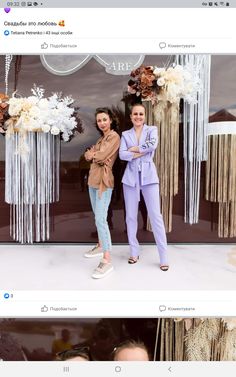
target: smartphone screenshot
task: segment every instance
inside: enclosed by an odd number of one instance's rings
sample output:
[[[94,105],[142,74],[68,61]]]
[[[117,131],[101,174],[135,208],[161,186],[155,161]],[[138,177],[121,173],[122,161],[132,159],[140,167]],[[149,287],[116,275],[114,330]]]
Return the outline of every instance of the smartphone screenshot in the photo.
[[[184,1],[106,1],[66,1],[41,0],[36,2],[18,1],[2,1],[0,11],[0,376],[7,377],[19,373],[25,376],[40,376],[44,373],[60,376],[93,375],[97,373],[107,376],[155,375],[196,376],[209,373],[235,375],[236,366],[236,103],[236,36],[235,29],[236,1],[222,2]],[[90,361],[90,363],[73,363],[69,361]]]

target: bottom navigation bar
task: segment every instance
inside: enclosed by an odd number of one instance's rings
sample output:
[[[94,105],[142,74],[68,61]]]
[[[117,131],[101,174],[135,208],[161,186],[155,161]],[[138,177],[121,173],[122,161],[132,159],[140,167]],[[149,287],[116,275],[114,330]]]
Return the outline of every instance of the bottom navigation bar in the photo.
[[[76,376],[80,375],[88,377],[98,375],[105,377],[119,376],[126,377],[134,376],[139,377],[146,375],[149,377],[165,376],[186,377],[191,375],[191,377],[199,377],[199,375],[214,375],[215,377],[219,377],[223,374],[232,377],[236,374],[236,362],[171,362],[124,362],[120,363],[112,362],[73,363],[49,362],[0,362],[0,375],[6,377],[11,377],[15,375],[20,375],[26,377],[40,377],[43,375],[47,375],[60,377],[71,376]]]

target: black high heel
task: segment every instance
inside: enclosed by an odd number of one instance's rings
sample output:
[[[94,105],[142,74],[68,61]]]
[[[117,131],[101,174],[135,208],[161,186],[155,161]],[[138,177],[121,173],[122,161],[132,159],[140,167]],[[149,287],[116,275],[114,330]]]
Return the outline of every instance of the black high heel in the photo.
[[[168,271],[169,267],[169,265],[161,265],[160,268],[162,271]]]
[[[138,259],[139,261],[139,255],[135,260],[134,258],[136,257],[131,257],[133,256],[129,257],[128,262],[129,264],[133,264],[137,263]]]

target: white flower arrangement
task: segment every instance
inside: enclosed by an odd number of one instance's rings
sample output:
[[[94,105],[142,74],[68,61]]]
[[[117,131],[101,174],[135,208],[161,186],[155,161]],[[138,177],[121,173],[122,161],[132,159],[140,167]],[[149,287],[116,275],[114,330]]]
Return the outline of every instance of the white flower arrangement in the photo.
[[[155,74],[155,69],[154,72],[157,81],[157,85],[164,88],[157,96],[158,100],[162,100],[164,99],[172,103],[176,103],[182,98],[189,103],[195,103],[197,100],[197,92],[200,86],[200,80],[193,75],[188,69],[184,68],[180,65],[177,65],[161,70]]]
[[[9,100],[9,107],[8,112],[11,118],[9,119],[14,121],[14,129],[22,132],[33,131],[40,131],[46,133],[50,132],[53,135],[61,134],[64,141],[68,141],[73,132],[73,130],[77,125],[76,118],[73,116],[74,108],[70,107],[74,101],[71,96],[62,97],[62,93],[55,93],[51,96],[47,98],[44,97],[44,89],[35,85],[31,90],[33,95],[28,97],[15,97],[15,92]]]

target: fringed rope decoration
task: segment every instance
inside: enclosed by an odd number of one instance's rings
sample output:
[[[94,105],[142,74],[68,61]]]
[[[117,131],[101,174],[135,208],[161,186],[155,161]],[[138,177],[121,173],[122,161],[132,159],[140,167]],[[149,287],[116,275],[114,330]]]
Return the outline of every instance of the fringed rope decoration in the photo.
[[[236,237],[236,122],[217,122],[215,123],[209,123],[209,155],[206,167],[206,200],[219,203],[218,226],[218,235],[220,238],[225,237]]]
[[[59,172],[60,150],[60,136],[54,136],[50,133],[36,132],[27,132],[23,135],[19,132],[15,132],[6,136],[6,170],[5,193],[5,201],[11,205],[10,232],[14,240],[23,244],[44,241],[48,240],[50,235],[49,204],[59,200]]]
[[[178,322],[171,318],[158,318],[157,321],[156,338],[154,354],[154,361],[183,361],[185,356],[184,353],[185,346],[184,343],[184,338],[185,334],[184,321]]]
[[[155,343],[154,350],[153,361],[156,361],[157,359],[157,352],[158,348],[159,334],[160,330],[161,320],[160,318],[157,319],[156,334]]]
[[[212,349],[215,340],[216,347],[219,340],[220,325],[221,321],[220,319],[205,319],[198,324],[194,322],[194,326],[186,334],[185,340],[186,348],[186,359],[189,361],[212,361]]]
[[[185,198],[185,212],[184,219],[186,223],[193,224],[198,223],[199,219],[200,182],[201,162],[207,160],[207,129],[209,114],[210,82],[210,71],[211,59],[210,55],[179,55],[176,62],[184,67],[187,67],[189,71],[194,72],[197,81],[198,78],[201,84],[197,94],[196,103],[188,103],[184,100],[183,113],[184,141],[184,164]]]
[[[236,361],[236,318],[180,318],[176,319],[170,318],[157,318],[156,337],[154,356],[154,361]]]
[[[159,174],[160,182],[161,210],[163,216],[165,227],[167,232],[171,232],[172,228],[172,222],[173,200],[174,196],[178,193],[178,177],[179,155],[179,104],[163,103],[161,102],[154,107],[154,117],[159,129],[159,137],[160,147],[158,152],[155,157]]]
[[[192,329],[188,331],[185,338],[187,358],[188,361],[236,361],[236,331],[235,324],[233,328],[229,328],[228,322],[230,319],[225,320],[221,319],[216,319],[212,318],[210,319],[205,319],[200,322],[200,324],[195,324]]]
[[[5,94],[8,95],[8,83],[9,73],[11,65],[12,59],[13,59],[13,55],[7,54],[5,57]]]
[[[225,361],[236,361],[236,329],[232,329],[234,330],[224,332],[221,339],[220,344],[219,356],[220,360]]]
[[[150,102],[144,101],[143,103],[146,108],[146,112],[147,124],[153,125],[157,123],[158,129],[158,147],[155,154],[154,160],[158,173],[160,181],[161,211],[165,226],[166,232],[171,232],[172,228],[172,221],[173,199],[178,192],[178,177],[179,155],[179,104],[171,104],[168,102],[161,101],[153,107]],[[151,230],[150,222],[149,219],[147,229]]]

